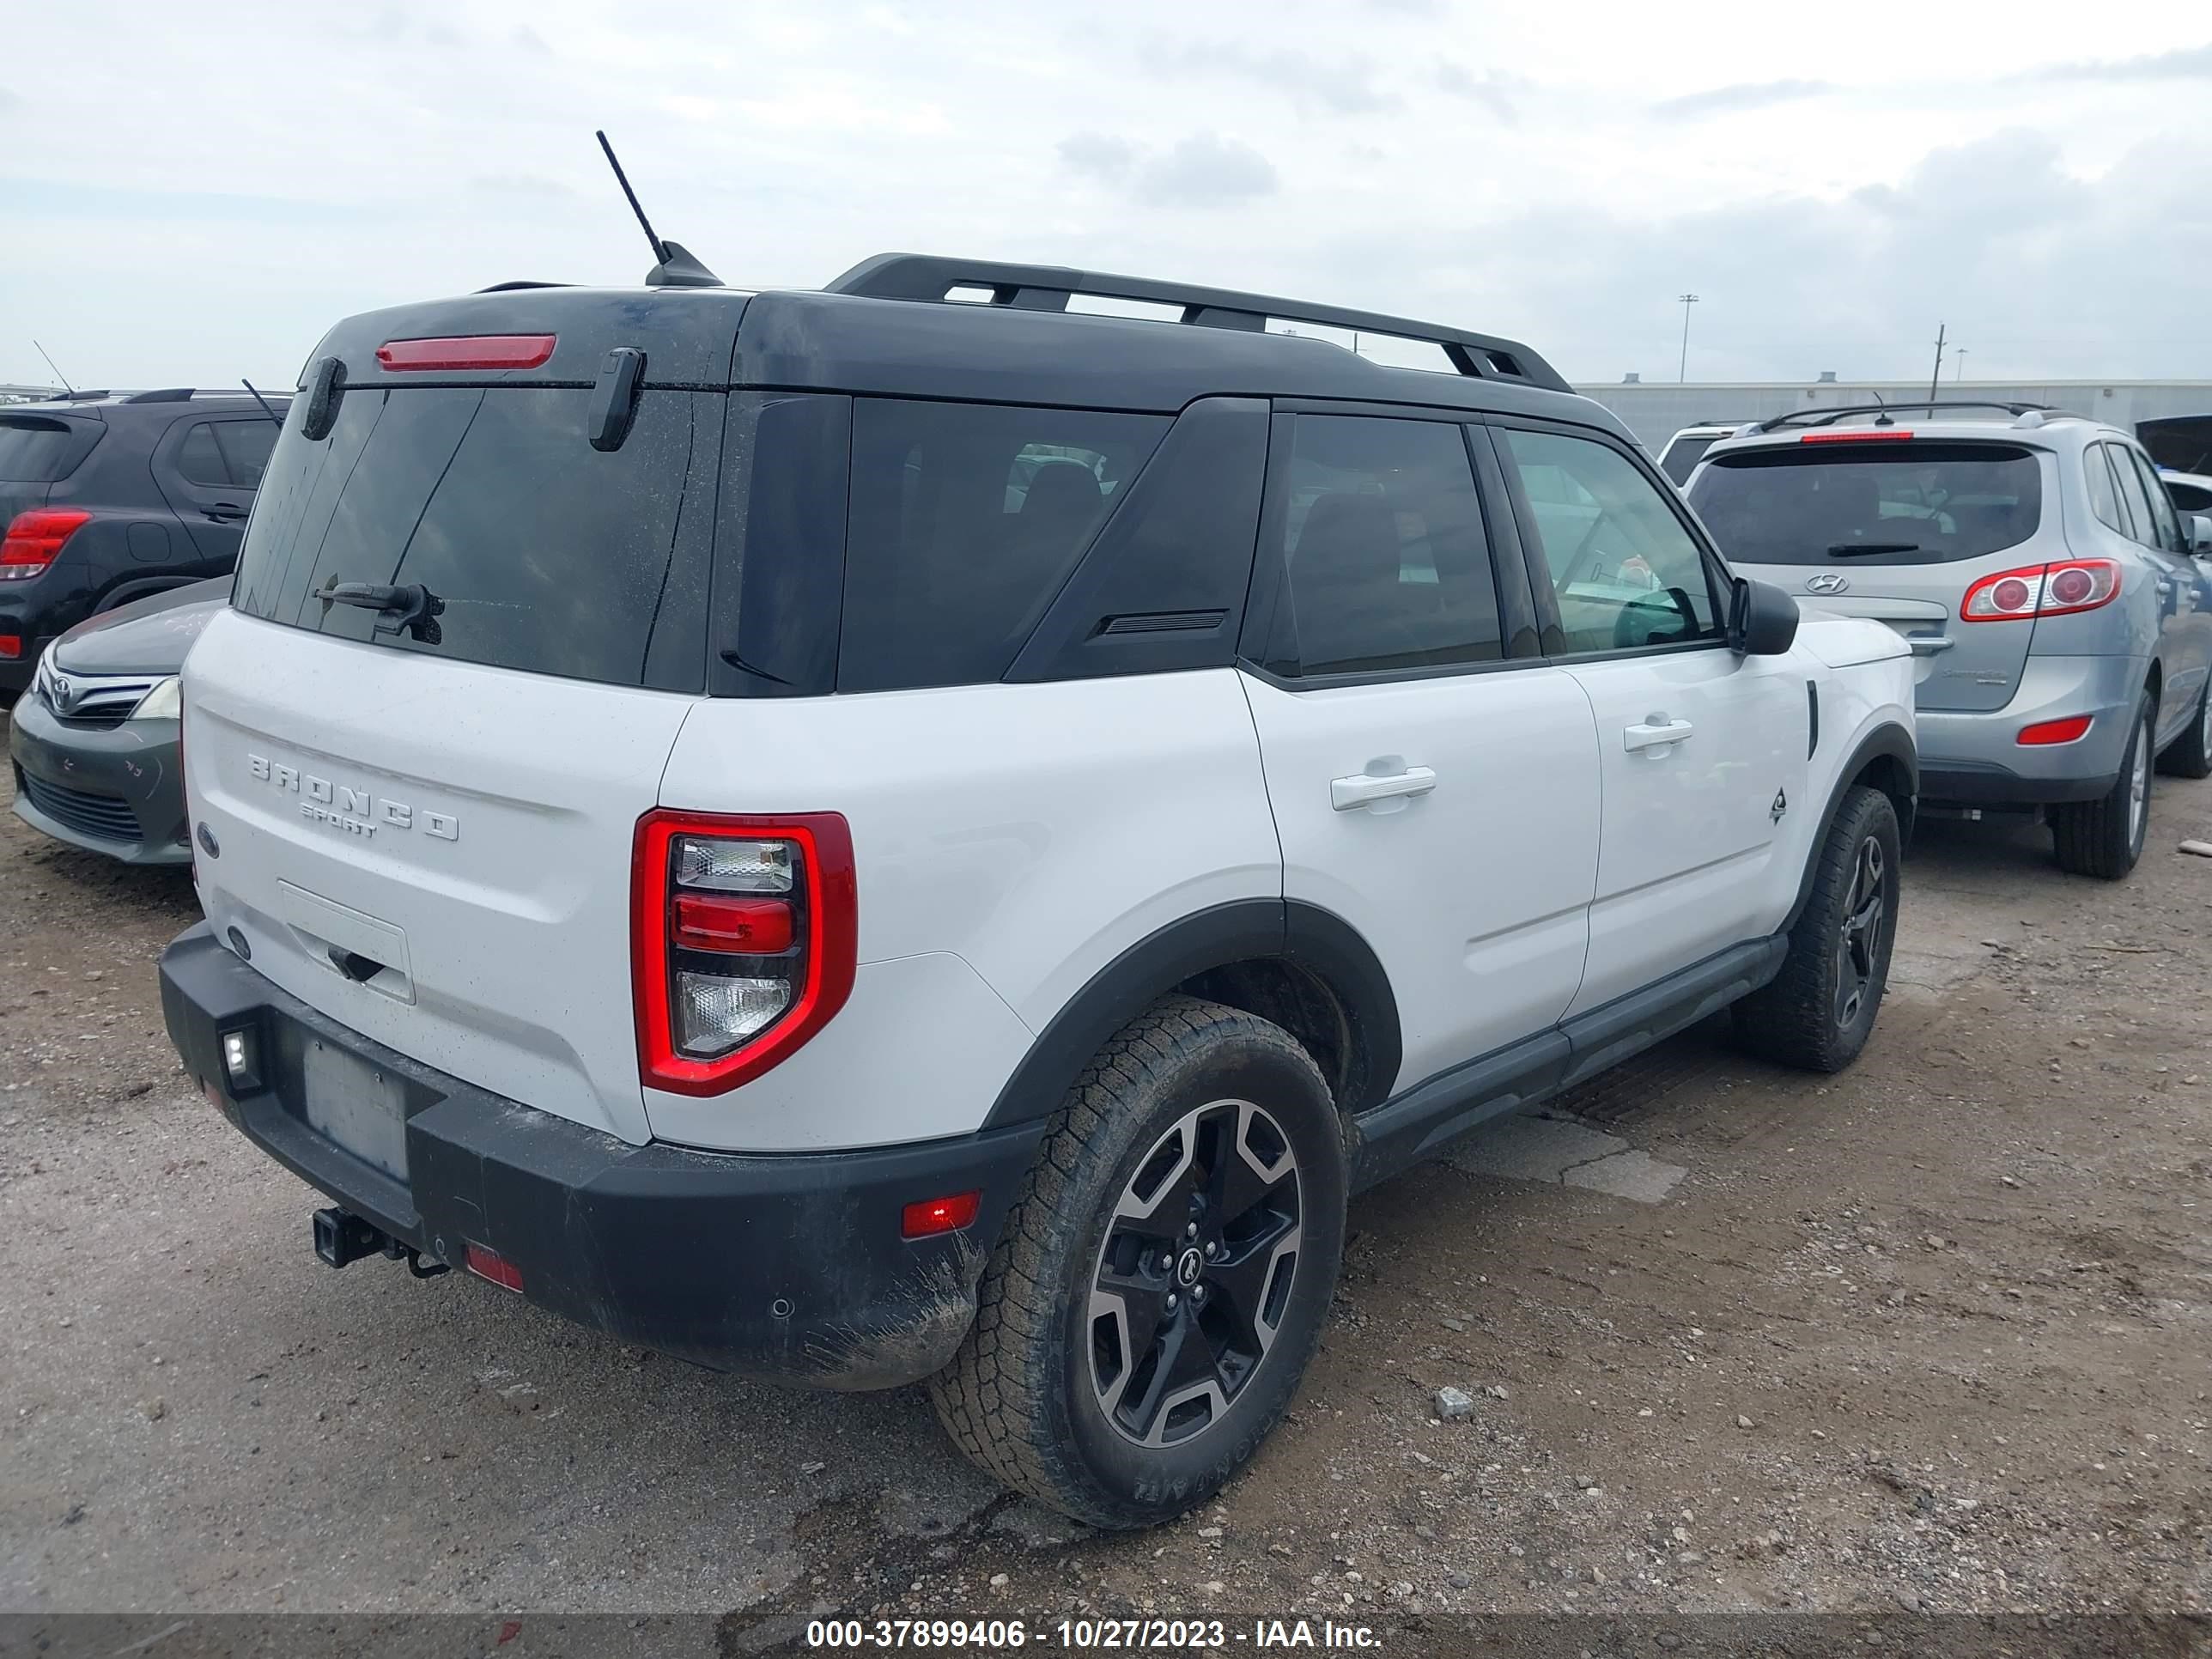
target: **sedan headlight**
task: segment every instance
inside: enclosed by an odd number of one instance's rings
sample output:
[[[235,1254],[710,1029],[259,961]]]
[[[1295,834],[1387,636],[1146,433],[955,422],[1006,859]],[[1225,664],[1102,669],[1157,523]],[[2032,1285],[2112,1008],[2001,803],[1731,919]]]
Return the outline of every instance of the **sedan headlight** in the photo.
[[[180,712],[179,678],[173,676],[159,681],[135,708],[129,717],[132,720],[177,719]]]

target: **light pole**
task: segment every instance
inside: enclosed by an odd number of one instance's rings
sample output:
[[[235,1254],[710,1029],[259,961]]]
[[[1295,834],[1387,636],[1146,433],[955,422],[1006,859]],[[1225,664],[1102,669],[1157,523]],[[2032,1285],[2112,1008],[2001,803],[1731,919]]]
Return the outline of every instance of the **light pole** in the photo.
[[[1678,368],[1678,383],[1686,383],[1686,350],[1690,321],[1690,307],[1699,301],[1699,296],[1694,293],[1685,293],[1678,296],[1678,301],[1685,307],[1680,360]]]

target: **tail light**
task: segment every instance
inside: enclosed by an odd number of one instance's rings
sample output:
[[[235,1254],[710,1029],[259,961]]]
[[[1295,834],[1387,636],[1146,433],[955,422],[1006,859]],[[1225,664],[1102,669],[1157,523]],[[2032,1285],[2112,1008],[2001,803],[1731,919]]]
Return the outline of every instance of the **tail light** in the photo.
[[[9,525],[3,540],[0,540],[0,581],[28,580],[42,574],[59,553],[66,542],[93,515],[80,509],[40,509],[21,512]]]
[[[0,635],[0,659],[19,659],[21,654],[22,642],[21,635]]]
[[[837,813],[796,814],[768,818],[654,811],[638,824],[634,866],[633,982],[641,1079],[647,1087],[695,1096],[721,1094],[766,1073],[811,1038],[842,1006],[852,989],[857,959],[856,882],[849,828]]]
[[[1959,615],[1963,622],[1981,622],[2065,615],[2096,609],[2112,601],[2120,592],[2120,568],[2116,562],[2104,559],[2080,559],[2016,568],[1984,576],[1967,588]]]

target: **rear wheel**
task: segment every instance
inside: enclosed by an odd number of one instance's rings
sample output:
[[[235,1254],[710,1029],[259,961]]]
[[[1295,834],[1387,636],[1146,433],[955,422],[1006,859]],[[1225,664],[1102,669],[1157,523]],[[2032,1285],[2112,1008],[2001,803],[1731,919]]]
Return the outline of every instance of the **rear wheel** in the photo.
[[[2205,687],[2200,691],[2195,715],[2188,729],[2160,757],[2160,770],[2187,779],[2203,779],[2212,775],[2212,679],[2209,679]]]
[[[1316,1346],[1340,1261],[1347,1179],[1344,1134],[1327,1085],[1303,1048],[1282,1029],[1248,1013],[1180,995],[1164,1000],[1123,1030],[1095,1058],[1056,1118],[980,1285],[978,1320],[951,1364],[928,1384],[940,1421],[965,1453],[1006,1485],[1094,1526],[1126,1528],[1164,1521],[1212,1497],[1249,1458],[1279,1419]]]
[[[2154,741],[2154,707],[2147,693],[2137,704],[2134,727],[2116,781],[2107,794],[2091,801],[2058,805],[2049,809],[2057,863],[2066,872],[2113,881],[2125,877],[2135,866],[2143,846],[2148,827]]]
[[[1818,1072],[1838,1072],[1855,1060],[1868,1039],[1886,988],[1898,906],[1900,835],[1894,806],[1881,792],[1862,785],[1849,791],[1818,850],[1811,891],[1791,932],[1782,971],[1768,985],[1734,1005],[1735,1030],[1746,1048],[1778,1063]]]

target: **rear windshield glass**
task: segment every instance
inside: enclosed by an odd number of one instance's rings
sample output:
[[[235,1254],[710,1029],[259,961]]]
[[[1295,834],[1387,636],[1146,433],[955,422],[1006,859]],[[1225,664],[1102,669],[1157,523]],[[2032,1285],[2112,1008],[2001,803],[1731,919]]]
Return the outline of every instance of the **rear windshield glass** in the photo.
[[[1717,440],[1715,436],[1679,437],[1669,444],[1661,462],[1662,471],[1678,487],[1686,483],[1700,459]]]
[[[656,626],[675,605],[670,577],[690,468],[696,393],[646,391],[625,442],[611,453],[593,449],[585,436],[589,390],[530,387],[349,390],[330,437],[310,443],[290,422],[268,465],[240,558],[234,606],[258,617],[345,638],[539,673],[619,684],[665,684],[647,668]],[[386,630],[376,611],[317,597],[332,583],[424,586],[442,603],[435,642]],[[702,431],[714,431],[722,399],[715,396]],[[693,661],[687,684],[696,689],[704,671]]]
[[[2034,454],[2010,445],[1911,441],[1808,445],[1754,450],[1717,457],[1699,475],[1688,497],[1727,556],[1736,563],[1814,565],[1856,558],[1871,564],[1916,564],[1972,559],[2016,545],[2036,533],[2041,513],[2041,477]]]
[[[97,441],[100,428],[88,423],[83,426],[42,416],[0,415],[0,482],[54,483],[66,478]]]

